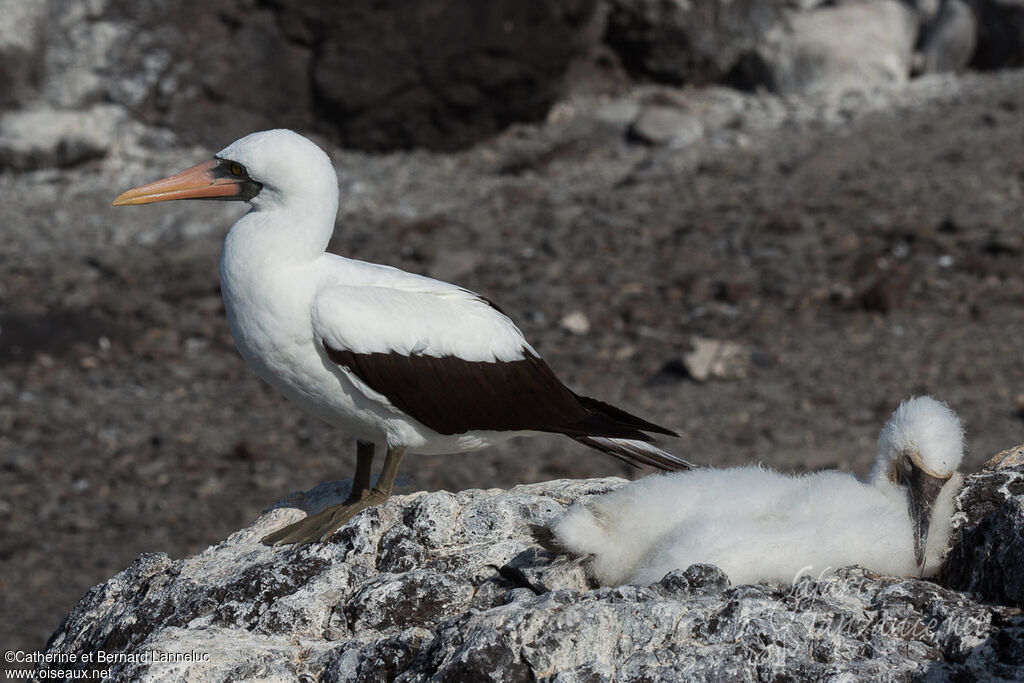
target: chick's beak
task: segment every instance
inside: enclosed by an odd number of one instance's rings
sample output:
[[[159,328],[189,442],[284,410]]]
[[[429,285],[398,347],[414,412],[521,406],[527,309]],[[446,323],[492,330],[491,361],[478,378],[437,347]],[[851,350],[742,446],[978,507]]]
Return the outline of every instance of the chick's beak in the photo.
[[[254,183],[250,179],[233,177],[222,169],[223,162],[218,158],[194,166],[172,176],[128,190],[114,199],[111,206],[138,205],[171,200],[192,199],[247,200],[252,196],[247,185]]]
[[[924,571],[925,553],[934,503],[943,486],[949,481],[949,477],[942,478],[930,474],[913,465],[907,478],[909,510],[913,528],[915,560],[920,573]]]

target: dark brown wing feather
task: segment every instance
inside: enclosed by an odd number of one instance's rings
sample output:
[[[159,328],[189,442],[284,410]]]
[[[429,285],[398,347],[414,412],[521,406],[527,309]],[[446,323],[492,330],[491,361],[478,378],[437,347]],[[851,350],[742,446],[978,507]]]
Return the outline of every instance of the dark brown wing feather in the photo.
[[[453,356],[404,355],[396,353],[355,353],[348,350],[332,348],[325,343],[325,350],[331,361],[348,369],[371,388],[389,399],[396,407],[436,432],[448,435],[480,430],[553,432],[574,436],[598,436],[650,441],[641,429],[673,434],[668,430],[595,400],[579,397],[561,383],[544,361],[526,352],[523,359],[511,361],[469,361]]]

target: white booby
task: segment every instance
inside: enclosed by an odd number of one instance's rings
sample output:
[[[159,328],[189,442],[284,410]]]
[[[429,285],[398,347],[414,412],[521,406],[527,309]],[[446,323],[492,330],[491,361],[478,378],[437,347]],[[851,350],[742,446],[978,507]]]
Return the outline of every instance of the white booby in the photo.
[[[324,540],[360,510],[388,499],[403,453],[449,453],[478,449],[513,436],[546,432],[562,434],[626,461],[673,471],[690,467],[687,462],[652,445],[648,432],[677,436],[672,431],[601,402],[576,394],[561,383],[508,317],[495,304],[464,288],[390,267],[357,261],[325,252],[333,232],[339,201],[337,175],[327,155],[311,141],[287,129],[254,133],[229,145],[211,160],[164,179],[126,191],[112,202],[116,206],[184,199],[246,200],[252,208],[230,228],[221,253],[219,275],[230,331],[242,356],[262,378],[305,410],[357,438],[357,464],[350,499],[266,536],[264,541],[273,545]],[[374,444],[385,444],[387,456],[376,484],[370,488],[370,473]]]
[[[963,456],[963,431],[958,417],[946,405],[928,396],[904,401],[888,420],[879,438],[876,462],[866,482],[834,470],[791,477],[759,466],[724,469],[705,469],[647,477],[595,498],[575,503],[549,526],[547,544],[568,554],[585,557],[592,575],[603,585],[644,584],[659,581],[667,572],[697,563],[715,564],[735,583],[789,582],[804,574],[818,576],[855,563],[883,574],[932,576],[938,571],[950,534],[953,500],[963,478],[957,471]]]

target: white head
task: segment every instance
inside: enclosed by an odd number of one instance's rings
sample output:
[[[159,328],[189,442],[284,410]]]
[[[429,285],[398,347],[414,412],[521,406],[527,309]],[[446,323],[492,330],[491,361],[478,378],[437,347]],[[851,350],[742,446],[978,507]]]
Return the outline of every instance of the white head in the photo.
[[[964,446],[964,432],[958,416],[945,404],[930,396],[912,398],[902,402],[886,423],[879,437],[878,454],[869,479],[877,485],[893,484],[906,492],[909,511],[914,529],[915,555],[919,566],[923,566],[925,550],[935,502],[943,488],[952,482],[963,458]]]
[[[314,258],[325,250],[333,231],[339,199],[336,173],[327,155],[313,142],[289,130],[279,129],[249,134],[226,147],[213,158],[167,178],[128,190],[114,200],[114,206],[141,204],[182,199],[217,199],[249,202],[254,209],[234,225],[236,229],[247,232],[249,244],[259,239],[266,249],[278,254],[288,253],[303,258]]]
[[[959,417],[944,403],[929,396],[922,396],[903,401],[885,424],[878,441],[878,452],[871,478],[885,474],[892,482],[897,480],[892,474],[894,468],[913,466],[933,477],[947,479],[959,468],[964,455],[964,432]]]
[[[240,165],[244,174],[262,187],[249,201],[257,209],[269,208],[274,205],[299,204],[313,200],[323,201],[327,197],[337,197],[337,177],[330,159],[324,151],[310,140],[290,130],[284,128],[250,134],[232,143],[216,154],[215,159],[224,161],[230,171],[232,163]]]

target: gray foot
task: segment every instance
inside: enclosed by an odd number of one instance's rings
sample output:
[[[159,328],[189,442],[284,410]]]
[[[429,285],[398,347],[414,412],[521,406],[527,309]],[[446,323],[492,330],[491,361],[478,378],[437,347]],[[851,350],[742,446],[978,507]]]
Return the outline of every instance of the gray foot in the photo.
[[[330,507],[317,514],[305,518],[265,536],[262,540],[264,544],[275,546],[294,544],[306,544],[325,541],[338,529],[362,510],[385,502],[388,498],[373,491],[357,500],[348,500],[343,503]]]

